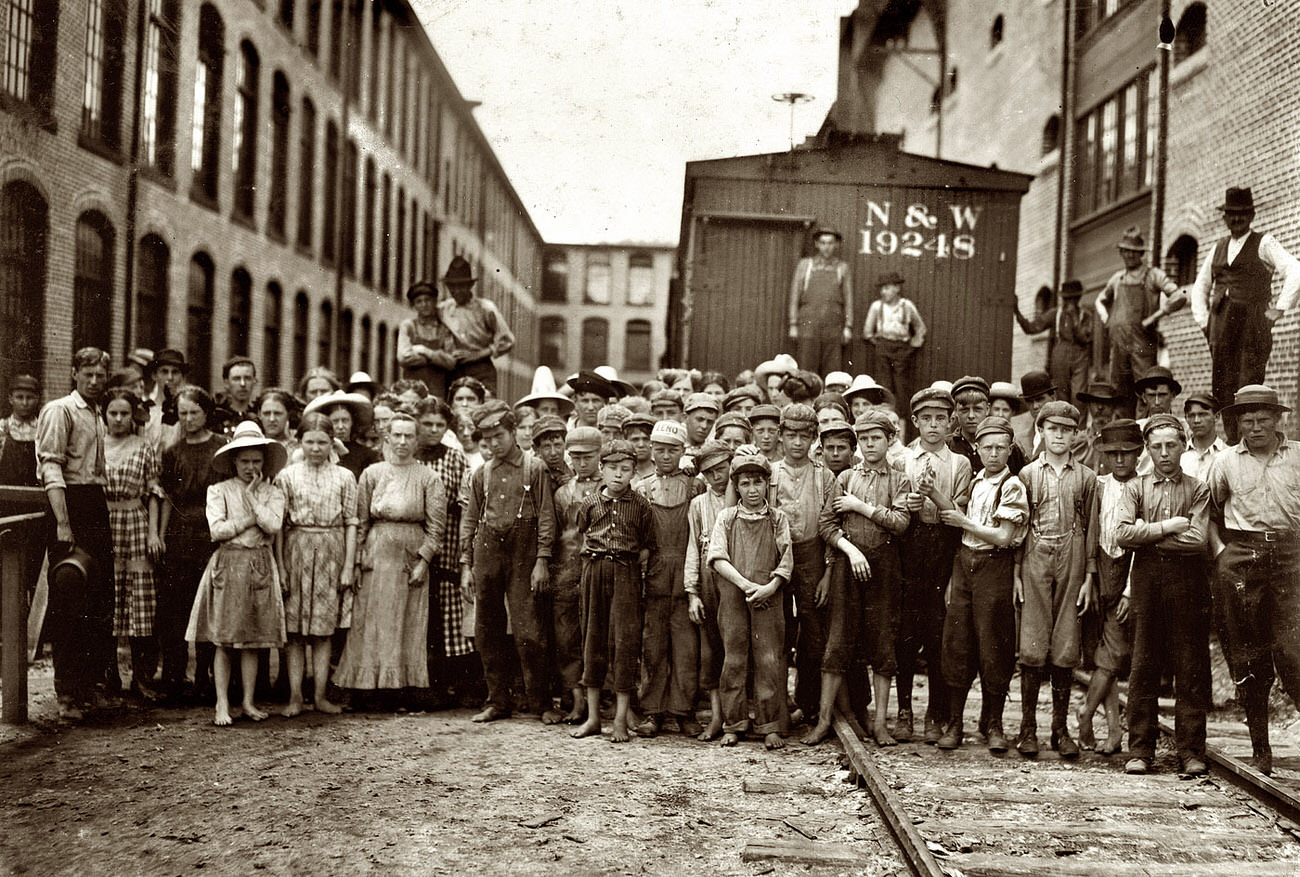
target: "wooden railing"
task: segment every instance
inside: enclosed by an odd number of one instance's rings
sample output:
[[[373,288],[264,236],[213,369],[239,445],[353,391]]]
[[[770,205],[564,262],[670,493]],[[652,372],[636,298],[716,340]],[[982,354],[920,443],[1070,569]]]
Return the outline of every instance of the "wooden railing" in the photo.
[[[0,501],[10,508],[29,508],[34,510],[0,518],[0,612],[3,647],[0,651],[0,721],[12,724],[26,723],[28,702],[27,677],[28,672],[26,583],[36,571],[25,569],[26,548],[23,538],[43,538],[43,534],[33,535],[32,528],[23,525],[43,518],[47,500],[41,488],[0,486]]]

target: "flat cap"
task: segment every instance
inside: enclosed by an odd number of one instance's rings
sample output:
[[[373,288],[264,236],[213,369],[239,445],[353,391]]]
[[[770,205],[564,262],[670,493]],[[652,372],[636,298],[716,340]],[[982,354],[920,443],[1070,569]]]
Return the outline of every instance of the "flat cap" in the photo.
[[[771,465],[767,458],[761,454],[737,453],[732,459],[732,463],[730,475],[733,480],[737,479],[739,475],[745,472],[760,473],[770,478],[771,472]]]
[[[1103,452],[1112,452],[1119,451],[1130,452],[1142,450],[1143,445],[1142,434],[1139,426],[1134,420],[1126,418],[1119,418],[1101,427],[1099,431],[1099,449]]]
[[[481,431],[492,429],[502,424],[503,420],[514,417],[512,408],[505,401],[498,399],[491,399],[473,411],[472,418],[474,425]]]
[[[601,463],[611,462],[630,461],[635,461],[635,452],[631,444],[625,440],[620,439],[609,442],[601,451],[599,459]]]
[[[785,407],[780,416],[780,424],[782,428],[788,427],[798,429],[809,427],[815,428],[817,424],[816,414],[811,405],[800,403],[792,403]],[[753,412],[751,412],[751,423],[752,419]]]
[[[1142,430],[1143,439],[1148,437],[1150,433],[1158,429],[1167,428],[1175,429],[1180,436],[1185,439],[1186,435],[1185,427],[1180,419],[1171,414],[1161,413],[1150,417]]]
[[[1221,406],[1218,401],[1212,394],[1204,392],[1196,392],[1188,395],[1185,399],[1183,405],[1183,411],[1186,413],[1188,406],[1193,404],[1197,404],[1207,408],[1212,412],[1218,412]]]
[[[39,394],[40,392],[40,384],[34,376],[24,374],[15,376],[9,379],[8,384],[10,393],[17,390],[27,390]]]
[[[1010,437],[1014,437],[1014,430],[1010,421],[1002,416],[991,415],[982,419],[976,429],[976,442],[985,435],[994,434],[1002,434]]]
[[[977,376],[963,376],[954,383],[951,389],[951,394],[954,399],[961,393],[973,390],[980,392],[986,399],[990,397],[990,385],[984,378]]]
[[[533,441],[537,442],[542,437],[549,434],[556,434],[566,438],[567,428],[564,420],[554,415],[546,415],[535,420],[530,429],[530,435]]]
[[[679,408],[683,408],[683,395],[677,390],[667,388],[656,392],[651,396],[650,401],[652,405],[667,403],[673,404]]]
[[[854,427],[845,420],[839,419],[835,419],[826,422],[819,427],[819,436],[824,437],[831,434],[840,433],[844,433],[851,436],[854,435]]]
[[[597,428],[611,427],[621,430],[632,413],[627,408],[617,403],[611,403],[601,408],[597,413]]]
[[[926,408],[936,407],[943,408],[950,412],[955,408],[951,393],[946,390],[932,386],[917,391],[912,397],[910,403],[911,414],[915,414]]]
[[[674,444],[684,448],[687,442],[687,435],[685,425],[673,420],[661,420],[655,424],[650,437],[651,441],[667,444]]]
[[[647,434],[652,432],[656,422],[655,418],[651,414],[637,412],[629,415],[622,425],[625,435],[628,429],[643,429]]]
[[[571,451],[586,452],[592,452],[600,450],[604,438],[601,432],[595,427],[579,426],[568,430],[566,436],[566,448]]]
[[[858,416],[855,420],[853,426],[854,432],[858,434],[875,429],[883,430],[887,437],[891,438],[897,433],[894,423],[885,411],[878,409],[871,409]]]
[[[763,419],[775,420],[780,423],[781,417],[781,411],[776,405],[764,403],[756,406],[749,412],[748,419],[752,425]]]
[[[739,427],[748,435],[752,433],[752,426],[749,419],[738,412],[724,412],[715,422],[713,426],[714,434],[718,434],[724,429],[728,427]]]
[[[741,386],[735,387],[724,395],[722,405],[724,411],[730,410],[747,399],[752,400],[755,405],[762,403],[762,394],[760,389],[751,383]]]
[[[711,440],[702,445],[695,458],[696,469],[701,473],[723,462],[729,461],[732,457],[732,451],[727,445],[715,440]]]
[[[1083,417],[1075,406],[1067,402],[1057,400],[1045,403],[1036,418],[1035,426],[1039,427],[1046,423],[1056,423],[1077,428]]]
[[[721,413],[721,406],[718,399],[711,394],[700,392],[691,393],[685,400],[684,411],[688,412],[693,410],[702,409],[707,409],[712,411],[716,414]]]

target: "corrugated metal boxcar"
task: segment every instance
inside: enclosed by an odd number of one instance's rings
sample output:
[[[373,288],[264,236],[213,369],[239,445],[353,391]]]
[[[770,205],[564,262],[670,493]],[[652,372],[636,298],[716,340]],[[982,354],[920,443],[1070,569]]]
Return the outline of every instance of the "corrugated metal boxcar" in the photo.
[[[799,258],[812,252],[811,232],[819,224],[836,228],[845,236],[841,254],[852,266],[855,290],[853,343],[846,349],[847,371],[869,373],[874,364],[860,334],[867,307],[876,296],[876,277],[893,270],[905,277],[904,294],[916,303],[930,330],[916,367],[917,379],[949,378],[976,372],[992,380],[1009,378],[1019,203],[1032,178],[1022,174],[938,160],[899,151],[897,137],[879,136],[866,142],[687,163],[677,286],[669,300],[669,361],[733,375],[794,346],[787,340],[785,314],[792,273]]]

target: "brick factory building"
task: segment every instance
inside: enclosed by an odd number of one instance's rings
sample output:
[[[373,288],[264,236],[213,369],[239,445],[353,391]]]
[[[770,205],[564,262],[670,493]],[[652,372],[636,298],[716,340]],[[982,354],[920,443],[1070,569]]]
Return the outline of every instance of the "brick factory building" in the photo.
[[[1092,299],[1120,264],[1114,245],[1129,224],[1140,227],[1156,263],[1182,284],[1189,284],[1212,245],[1226,234],[1217,208],[1228,186],[1250,186],[1258,208],[1255,229],[1272,232],[1292,254],[1300,254],[1300,146],[1300,51],[1289,38],[1300,0],[1255,4],[1224,0],[1164,2],[1177,34],[1168,50],[1157,49],[1162,0],[962,0],[865,0],[841,22],[839,91],[822,134],[899,133],[906,151],[1029,173],[1035,178],[1022,202],[1016,289],[1022,311],[1030,315],[1036,290],[1076,276]],[[1187,310],[1162,321],[1166,359],[1187,389],[1209,389],[1209,349]],[[1289,313],[1278,322],[1267,378],[1294,405],[1300,378],[1300,319]],[[1016,377],[1045,360],[1045,335],[1031,340],[1014,328],[1013,373]],[[1161,124],[1161,81],[1167,81],[1167,124]]]
[[[10,0],[0,21],[0,161],[0,348],[5,358],[0,378],[31,370],[49,383],[49,396],[63,391],[71,351],[84,343],[104,346],[119,363],[131,346],[186,349],[194,381],[217,385],[221,361],[242,352],[259,363],[262,386],[290,383],[316,364],[369,371],[382,381],[394,380],[397,323],[409,313],[404,293],[414,279],[437,277],[455,254],[469,258],[480,278],[478,293],[497,302],[519,340],[508,361],[500,361],[503,396],[525,392],[536,358],[535,290],[540,286],[543,241],[412,9],[402,0],[59,0]]]
[[[676,248],[669,244],[548,245],[545,249],[543,281],[539,307],[539,363],[551,367],[559,381],[582,368],[612,365],[623,379],[638,384],[654,378],[666,346],[665,329]]]

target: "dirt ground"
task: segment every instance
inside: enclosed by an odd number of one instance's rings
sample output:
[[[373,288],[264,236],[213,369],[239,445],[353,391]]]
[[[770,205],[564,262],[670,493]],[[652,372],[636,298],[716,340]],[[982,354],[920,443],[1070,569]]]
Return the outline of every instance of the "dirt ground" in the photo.
[[[603,739],[571,740],[565,730],[522,718],[476,727],[465,710],[424,714],[315,714],[214,728],[210,709],[129,711],[72,728],[44,720],[51,699],[47,675],[32,680],[37,724],[0,742],[0,862],[9,874],[172,874],[262,871],[271,874],[441,873],[580,874],[896,874],[902,868],[866,794],[846,782],[837,743],[767,752],[756,741],[728,750],[673,735],[618,746]],[[811,846],[824,844],[857,857],[852,866],[803,865],[787,860],[741,860],[750,841],[784,841]]]

